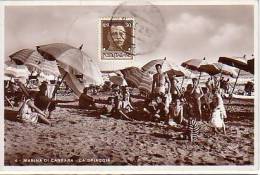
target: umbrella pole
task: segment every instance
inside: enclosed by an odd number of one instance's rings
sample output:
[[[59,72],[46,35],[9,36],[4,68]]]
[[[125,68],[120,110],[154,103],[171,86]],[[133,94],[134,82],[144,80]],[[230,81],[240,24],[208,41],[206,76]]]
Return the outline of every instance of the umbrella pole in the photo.
[[[200,71],[199,77],[197,82],[197,86],[199,84],[201,76],[201,72]]]
[[[64,79],[68,73],[66,72],[63,76],[61,81],[60,82],[56,84],[55,88],[52,94],[51,100],[53,100],[57,91],[61,84],[64,80]],[[45,113],[47,111],[51,103],[50,101],[48,104]]]
[[[232,95],[235,89],[237,82],[238,79],[240,74],[241,69],[239,69],[238,76],[237,75],[236,80],[232,90],[230,94],[231,98],[230,96],[229,103],[230,103],[232,99]]]
[[[185,81],[185,76],[183,76],[182,82],[181,85],[181,89],[183,87],[184,79]]]

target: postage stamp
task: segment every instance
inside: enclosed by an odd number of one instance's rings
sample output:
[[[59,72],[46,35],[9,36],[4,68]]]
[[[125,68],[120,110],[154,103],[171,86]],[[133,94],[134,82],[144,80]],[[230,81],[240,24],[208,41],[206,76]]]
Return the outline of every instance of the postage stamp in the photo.
[[[110,17],[112,18],[104,18],[100,19],[100,44],[100,50],[101,60],[132,60],[134,55],[134,19],[132,18],[126,18],[124,17],[120,18],[116,18]]]

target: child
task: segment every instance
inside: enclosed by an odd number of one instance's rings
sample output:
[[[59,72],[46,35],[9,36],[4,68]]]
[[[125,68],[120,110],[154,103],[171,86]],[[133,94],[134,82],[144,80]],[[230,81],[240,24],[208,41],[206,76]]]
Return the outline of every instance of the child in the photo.
[[[225,118],[227,117],[226,112],[224,106],[223,101],[220,94],[216,91],[214,93],[212,105],[213,110],[212,114],[211,123],[213,125],[214,129],[214,133],[217,133],[218,131],[218,129],[223,129],[224,134],[226,134],[225,129],[224,117]]]
[[[186,127],[185,125],[183,134],[180,135],[180,138],[183,139],[187,139],[191,142],[192,142],[197,139],[200,131],[200,127],[197,122],[196,119],[195,119],[191,117],[188,118],[188,123],[186,123]]]

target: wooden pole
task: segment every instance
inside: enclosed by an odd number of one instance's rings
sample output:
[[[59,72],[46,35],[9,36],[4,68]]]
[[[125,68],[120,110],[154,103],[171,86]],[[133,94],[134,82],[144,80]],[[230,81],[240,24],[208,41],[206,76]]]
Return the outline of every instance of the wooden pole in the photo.
[[[230,94],[230,98],[229,103],[230,103],[232,99],[232,95],[235,89],[237,82],[238,79],[240,74],[241,69],[239,69],[238,73],[238,77],[237,75],[236,80],[232,90]]]
[[[184,75],[182,80],[181,87],[182,88],[185,78],[185,75]]]
[[[52,94],[51,100],[53,100],[57,91],[61,84],[64,80],[64,79],[68,73],[66,72],[63,76],[61,81],[60,82],[56,84],[55,88]],[[47,106],[46,111],[47,111],[51,103],[50,101]]]
[[[197,83],[198,86],[200,81],[201,75],[202,73],[200,71],[199,77]]]

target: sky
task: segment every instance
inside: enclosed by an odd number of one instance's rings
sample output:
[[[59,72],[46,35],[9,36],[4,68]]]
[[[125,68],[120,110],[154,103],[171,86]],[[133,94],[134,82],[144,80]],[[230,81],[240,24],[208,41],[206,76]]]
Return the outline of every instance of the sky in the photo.
[[[5,60],[7,60],[9,55],[21,49],[28,48],[36,48],[34,46],[52,43],[63,42],[79,48],[80,44],[84,44],[83,49],[90,57],[96,60],[102,70],[110,70],[123,68],[127,66],[141,66],[153,59],[160,59],[166,57],[169,62],[176,64],[180,64],[185,61],[193,58],[200,59],[204,57],[210,62],[216,62],[220,56],[243,56],[245,53],[249,59],[254,52],[254,15],[253,6],[247,5],[217,5],[213,6],[205,5],[183,5],[155,6],[156,12],[150,13],[145,11],[140,5],[130,10],[142,17],[154,26],[155,31],[147,40],[145,32],[141,36],[147,42],[136,44],[137,49],[142,50],[148,48],[149,52],[135,57],[133,61],[101,61],[99,58],[99,42],[100,38],[99,25],[100,18],[105,17],[111,17],[117,6],[90,6],[74,6],[70,7],[62,6],[10,6],[5,8]],[[153,46],[154,42],[161,44]],[[137,25],[136,30],[141,28]],[[124,16],[124,11],[120,13]]]

